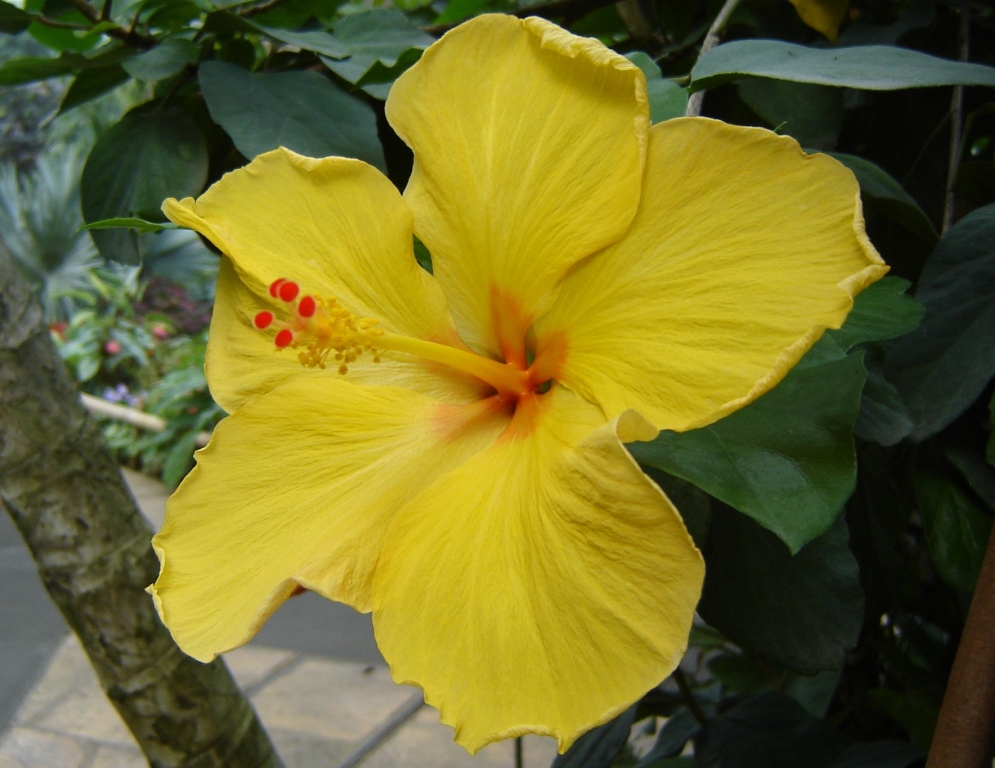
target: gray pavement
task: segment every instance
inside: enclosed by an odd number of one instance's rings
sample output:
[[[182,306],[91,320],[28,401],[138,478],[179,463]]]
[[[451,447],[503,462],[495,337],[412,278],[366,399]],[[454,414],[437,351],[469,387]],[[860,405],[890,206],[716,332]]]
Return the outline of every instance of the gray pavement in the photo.
[[[490,745],[472,758],[452,741],[452,729],[439,724],[437,711],[423,705],[418,690],[394,684],[375,645],[369,617],[309,593],[288,601],[271,619],[252,643],[225,656],[226,662],[245,693],[249,695],[287,768],[333,768],[358,765],[362,768],[512,768],[514,760],[512,741]],[[78,642],[68,631],[41,585],[33,562],[6,514],[0,512],[0,768],[140,768],[147,765],[129,732],[104,696]],[[127,470],[124,474],[141,508],[156,529],[161,525],[167,492],[159,483]],[[556,754],[553,740],[527,736],[524,749],[527,768],[546,768]]]

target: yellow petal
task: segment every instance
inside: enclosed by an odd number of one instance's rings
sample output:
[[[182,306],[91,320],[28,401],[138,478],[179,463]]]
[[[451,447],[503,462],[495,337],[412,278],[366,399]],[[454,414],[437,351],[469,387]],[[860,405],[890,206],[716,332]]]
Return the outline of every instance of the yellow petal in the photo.
[[[488,401],[466,406],[440,404],[414,392],[392,387],[360,387],[332,377],[296,377],[277,390],[257,398],[219,424],[208,447],[197,454],[197,465],[168,502],[165,525],[152,542],[161,562],[160,576],[151,589],[163,621],[183,651],[202,661],[247,642],[298,584],[364,611],[370,609],[372,576],[387,526],[399,508],[442,473],[448,471],[488,444],[507,422],[504,409]]]
[[[333,364],[328,370],[305,369],[298,360],[297,352],[291,349],[276,350],[272,333],[263,333],[253,326],[252,319],[260,311],[273,309],[272,300],[261,298],[246,287],[227,258],[222,256],[206,356],[206,371],[211,393],[216,402],[229,413],[234,413],[251,398],[270,391],[294,376],[338,377]],[[410,355],[382,353],[380,363],[374,363],[370,355],[362,356],[349,366],[345,379],[352,383],[402,386],[444,402],[467,403],[481,399],[486,388],[478,379],[459,373],[448,367],[432,363]]]
[[[703,577],[703,563],[673,506],[632,460],[618,440],[651,439],[657,432],[632,411],[607,424],[597,408],[556,386],[532,408],[521,405],[510,427],[494,444],[436,482],[399,513],[389,531],[374,583],[374,626],[377,640],[397,682],[421,685],[428,702],[440,710],[442,721],[456,728],[456,740],[473,753],[491,741],[530,732],[554,736],[563,752],[585,731],[612,718],[661,681],[677,666],[684,652]]]
[[[705,425],[749,402],[773,387],[827,328],[839,328],[851,308],[853,296],[888,270],[865,235],[857,182],[849,171],[826,155],[805,156],[795,141],[760,129],[731,126],[704,118],[670,120],[653,128],[642,200],[631,230],[618,244],[578,266],[565,280],[553,309],[536,323],[536,356],[553,376],[603,408],[609,417],[634,407],[660,429],[684,430]]]
[[[241,280],[253,294],[268,301],[267,287],[278,277],[298,282],[302,293],[336,297],[356,316],[378,318],[384,330],[461,347],[441,290],[432,277],[417,265],[412,252],[412,217],[396,189],[380,172],[361,161],[336,157],[310,159],[281,148],[257,157],[249,165],[225,176],[197,199],[167,200],[162,209],[172,221],[200,232],[230,257]],[[270,309],[285,306],[273,299]]]
[[[432,253],[436,277],[444,288],[463,339],[479,352],[523,362],[522,340],[532,319],[550,301],[552,289],[572,263],[621,237],[630,222],[638,201],[648,122],[645,79],[637,67],[592,39],[578,38],[545,21],[492,15],[475,18],[448,33],[393,85],[385,108],[391,125],[414,151],[415,164],[404,198],[415,215],[416,233]]]
[[[848,9],[850,0],[790,0],[804,23],[822,34],[832,42],[836,41],[838,34],[839,27]]]

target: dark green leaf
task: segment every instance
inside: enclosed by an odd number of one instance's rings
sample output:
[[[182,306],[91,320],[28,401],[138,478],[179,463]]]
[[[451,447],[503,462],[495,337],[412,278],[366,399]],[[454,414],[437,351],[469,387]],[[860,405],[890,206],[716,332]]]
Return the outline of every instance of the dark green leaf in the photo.
[[[348,82],[356,84],[379,62],[386,68],[394,68],[403,54],[413,49],[423,50],[435,42],[433,38],[411,23],[403,13],[393,9],[376,9],[347,16],[334,27],[334,38],[348,53],[347,57],[334,57],[340,60],[328,60],[324,62],[331,70]],[[418,60],[416,55],[408,54],[408,61]]]
[[[940,431],[962,413],[982,392],[995,373],[995,265],[995,208],[995,203],[972,212],[948,231],[929,258],[919,280],[915,297],[925,306],[925,315],[918,329],[888,346],[884,372],[904,398],[916,426],[911,437],[922,440]]]
[[[93,222],[82,226],[81,229],[96,230],[122,228],[131,228],[136,230],[141,234],[155,233],[165,230],[179,229],[177,225],[172,223],[157,223],[138,218],[131,217],[129,218],[112,218]]]
[[[17,34],[24,31],[32,24],[33,16],[20,8],[9,3],[0,0],[0,33],[9,34]]]
[[[296,47],[336,59],[342,58],[348,55],[348,50],[330,34],[324,30],[292,31],[262,26],[247,20],[243,20],[249,25],[275,39]]]
[[[137,80],[146,81],[155,81],[176,75],[188,65],[194,64],[198,61],[199,49],[193,42],[179,38],[170,38],[151,49],[125,61],[122,65],[126,72]]]
[[[707,723],[696,741],[696,763],[703,768],[773,768],[777,767],[806,768],[831,768],[834,759],[844,751],[846,744],[843,736],[834,730],[828,723],[809,714],[794,700],[775,693],[768,693],[746,698],[725,713]]]
[[[701,725],[686,708],[666,720],[659,732],[653,748],[641,759],[636,768],[650,768],[660,760],[677,756],[682,752],[687,742],[695,736],[701,729]]]
[[[863,158],[843,153],[826,153],[839,161],[853,172],[857,179],[865,202],[871,201],[892,219],[931,244],[937,242],[938,234],[930,220],[917,203],[901,186],[898,182],[877,165]]]
[[[394,65],[388,66],[378,61],[357,81],[356,85],[375,98],[383,101],[388,97],[391,86],[396,79],[419,60],[424,51],[419,48],[413,48],[402,53]]]
[[[557,756],[550,768],[609,768],[618,754],[626,743],[635,717],[636,708],[633,706],[614,719],[592,730],[580,737],[566,753]]]
[[[858,417],[854,429],[854,434],[859,438],[886,446],[895,445],[910,434],[915,426],[904,401],[896,388],[884,377],[879,364],[868,356],[864,358],[867,368],[867,376],[862,395]]]
[[[863,600],[857,564],[848,547],[847,528],[840,519],[827,532],[793,556],[777,538],[741,514],[714,504],[712,524],[705,547],[706,578],[699,612],[703,619],[749,652],[800,673],[809,674],[841,666],[846,650],[855,646],[863,620]]]
[[[638,51],[627,54],[627,58],[642,70],[647,80],[647,93],[649,101],[651,122],[654,124],[677,117],[683,117],[686,111],[688,99],[688,92],[671,80],[663,78],[659,68],[653,60],[645,52]]]
[[[708,670],[727,690],[736,693],[747,693],[754,694],[776,689],[780,681],[779,670],[751,656],[740,653],[724,653],[713,656],[707,663]]]
[[[746,514],[779,536],[794,552],[828,529],[853,489],[857,469],[851,429],[856,418],[864,376],[861,359],[857,356],[814,366],[796,367],[776,388],[753,403],[707,427],[682,433],[664,432],[652,443],[634,443],[628,447],[637,460],[689,481]]]
[[[972,591],[976,583],[992,524],[991,517],[978,508],[970,498],[946,477],[933,471],[919,470],[912,478],[925,532],[927,545],[939,576],[946,583],[958,589]]]
[[[707,88],[744,76],[756,76],[798,82],[871,90],[886,90],[963,84],[995,87],[995,68],[975,64],[942,59],[913,50],[887,46],[863,46],[847,48],[811,48],[776,40],[740,40],[720,45],[700,57],[692,71],[691,90]]]
[[[967,445],[957,443],[952,440],[944,440],[943,449],[946,457],[975,494],[990,510],[995,511],[995,472],[980,453]]]
[[[107,67],[83,70],[76,76],[63,98],[59,108],[59,114],[65,113],[77,106],[100,96],[119,85],[128,79],[128,74],[118,63]]]
[[[81,199],[84,219],[88,222],[130,217],[146,219],[160,217],[161,202],[168,197],[182,198],[198,193],[206,182],[208,157],[204,138],[196,124],[180,109],[168,109],[163,111],[131,112],[101,136],[89,154],[82,176]],[[101,252],[108,258],[127,263],[138,263],[140,259],[137,235],[130,231],[98,231],[90,233]]]
[[[861,343],[890,340],[909,333],[918,327],[924,314],[924,308],[919,302],[905,293],[911,283],[903,279],[894,277],[885,277],[865,288],[859,295],[842,328],[827,333],[844,349],[849,350]]]
[[[905,6],[905,10],[896,22],[886,26],[877,24],[858,22],[848,27],[839,37],[836,44],[842,47],[865,45],[895,45],[902,36],[908,31],[929,26],[935,18],[934,0],[911,0]]]
[[[746,78],[737,85],[740,98],[772,127],[778,127],[779,131],[794,138],[804,145],[818,149],[827,149],[835,146],[843,120],[843,90],[816,85],[763,78]]]
[[[201,64],[199,74],[203,93],[212,117],[231,137],[239,151],[248,159],[281,146],[314,158],[335,155],[361,159],[383,170],[385,163],[377,133],[376,120],[372,110],[365,102],[341,90],[316,72],[288,72],[254,75],[234,65],[215,61]]]
[[[786,673],[782,681],[781,691],[797,701],[811,714],[817,717],[824,717],[831,703],[841,676],[841,669],[824,670],[814,675],[803,675],[795,673]]]
[[[854,744],[846,748],[832,764],[831,768],[905,768],[925,758],[924,752],[913,744],[897,741],[879,741]]]

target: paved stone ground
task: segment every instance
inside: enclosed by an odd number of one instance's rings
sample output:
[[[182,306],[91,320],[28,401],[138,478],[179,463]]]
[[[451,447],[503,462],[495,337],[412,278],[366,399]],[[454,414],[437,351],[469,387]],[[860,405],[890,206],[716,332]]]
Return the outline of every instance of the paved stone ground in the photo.
[[[288,602],[272,619],[254,643],[225,655],[232,673],[253,702],[287,768],[334,768],[357,765],[361,768],[513,768],[513,741],[491,745],[472,758],[452,740],[452,729],[439,723],[437,711],[423,705],[418,690],[393,684],[373,641],[369,618],[309,594]],[[18,604],[0,608],[0,650],[11,649],[3,663],[14,665],[14,673],[0,679],[0,717],[0,768],[142,768],[148,765],[114,709],[105,698],[76,638],[54,627],[51,608],[38,600],[47,597],[39,586],[28,583],[30,559],[10,536],[0,539],[0,561],[8,571],[13,563],[25,597]],[[161,524],[166,493],[162,486],[135,473],[125,473],[137,500],[156,528]],[[556,755],[553,740],[528,736],[523,749],[527,768],[546,768]]]

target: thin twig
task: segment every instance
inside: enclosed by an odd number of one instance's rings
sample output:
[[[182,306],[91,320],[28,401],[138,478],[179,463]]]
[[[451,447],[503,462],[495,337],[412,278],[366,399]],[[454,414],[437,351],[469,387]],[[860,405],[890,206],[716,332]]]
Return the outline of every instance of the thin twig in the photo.
[[[963,135],[962,131],[964,90],[964,85],[956,85],[953,89],[950,112],[951,118],[948,171],[947,178],[944,211],[941,234],[945,233],[954,222],[957,202],[956,185],[962,151]],[[969,53],[969,8],[967,2],[961,2],[960,7],[959,42],[959,60],[967,62]]]
[[[115,38],[132,47],[146,50],[156,45],[155,39],[135,32],[131,30],[126,30],[118,26],[102,29],[102,34]],[[102,18],[100,13],[86,0],[69,0],[70,4],[94,25],[106,20]]]
[[[983,768],[995,721],[995,530],[993,528],[942,703],[927,762],[926,768]]]
[[[692,715],[699,723],[704,724],[708,720],[707,716],[696,700],[684,674],[679,667],[671,674],[681,694],[683,701]]]
[[[726,0],[714,21],[705,38],[699,53],[699,58],[708,52],[718,44],[732,14],[740,0]],[[690,96],[686,110],[686,116],[699,116],[702,110],[704,95],[704,91],[698,91]]]
[[[100,13],[100,20],[105,21],[110,20],[113,0],[104,0],[104,4]]]
[[[523,739],[523,737],[519,736],[515,738],[515,768],[524,768]]]

